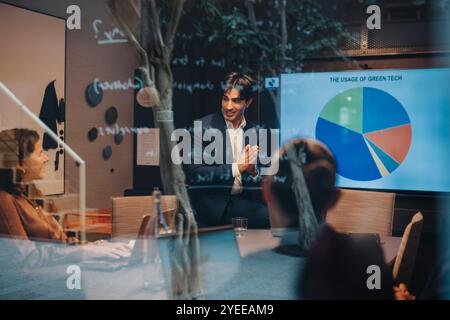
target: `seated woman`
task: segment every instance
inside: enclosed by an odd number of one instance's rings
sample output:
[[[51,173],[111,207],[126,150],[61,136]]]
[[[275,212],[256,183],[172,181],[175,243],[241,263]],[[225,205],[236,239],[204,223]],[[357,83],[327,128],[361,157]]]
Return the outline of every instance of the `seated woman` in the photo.
[[[43,152],[41,140],[37,132],[25,129],[13,129],[0,132],[0,227],[2,268],[9,264],[16,269],[19,265],[22,270],[58,264],[76,262],[85,259],[109,258],[116,259],[130,255],[130,249],[127,244],[117,243],[99,242],[76,246],[69,246],[70,242],[67,236],[54,218],[50,215],[46,214],[38,204],[27,197],[27,190],[34,180],[43,179],[45,163],[49,160]]]
[[[293,168],[299,168],[297,163],[302,162],[301,168],[305,181],[312,207],[319,226],[307,255],[305,263],[301,271],[299,286],[299,296],[304,299],[320,300],[325,299],[393,299],[394,295],[392,289],[393,283],[391,271],[387,269],[382,250],[379,244],[374,242],[369,239],[355,240],[344,234],[337,233],[326,221],[327,210],[332,207],[338,201],[340,194],[339,190],[335,187],[336,171],[336,163],[330,151],[319,141],[303,138],[297,138],[286,143],[280,150],[279,170],[275,176],[266,176],[263,184],[265,196],[267,200],[271,219],[283,220],[285,225],[298,228],[299,224],[299,209],[293,187],[298,182],[294,180]],[[380,266],[381,272],[381,290],[371,290],[367,285],[367,279],[371,276],[366,271],[370,265]],[[295,159],[289,159],[288,152],[289,148],[294,148]]]

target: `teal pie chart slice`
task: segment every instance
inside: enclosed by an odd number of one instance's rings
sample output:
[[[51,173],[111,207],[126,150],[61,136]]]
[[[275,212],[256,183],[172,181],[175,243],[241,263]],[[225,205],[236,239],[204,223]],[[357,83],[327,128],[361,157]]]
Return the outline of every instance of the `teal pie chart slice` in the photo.
[[[376,154],[376,155],[380,160],[383,166],[387,169],[389,173],[393,172],[399,165],[399,163],[397,162],[391,157],[387,154],[381,149],[377,146],[368,140],[367,141],[372,149]]]

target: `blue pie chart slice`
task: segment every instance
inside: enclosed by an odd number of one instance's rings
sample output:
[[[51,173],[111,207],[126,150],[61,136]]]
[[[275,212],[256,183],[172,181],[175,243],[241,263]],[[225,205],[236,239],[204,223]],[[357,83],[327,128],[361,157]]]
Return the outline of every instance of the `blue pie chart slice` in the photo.
[[[404,108],[396,98],[386,92],[376,88],[364,87],[363,90],[363,133],[367,133],[375,131],[382,130],[393,127],[405,125],[410,123],[409,117]]]
[[[316,127],[316,138],[326,144],[332,153],[336,156],[337,172],[341,175],[349,179],[360,181],[371,181],[382,177],[378,168],[368,148],[363,135],[319,117]]]

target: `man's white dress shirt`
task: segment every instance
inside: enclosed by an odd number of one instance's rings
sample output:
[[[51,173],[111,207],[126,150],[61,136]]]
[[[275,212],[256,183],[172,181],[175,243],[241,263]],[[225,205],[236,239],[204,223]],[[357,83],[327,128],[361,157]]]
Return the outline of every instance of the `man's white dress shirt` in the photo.
[[[231,122],[225,120],[227,128],[227,132],[229,136],[231,145],[233,158],[232,169],[232,173],[234,180],[231,192],[232,195],[238,194],[242,193],[242,177],[238,167],[238,163],[243,163],[245,158],[244,145],[244,132],[243,128],[247,125],[246,121],[244,116],[241,123],[235,128]],[[250,177],[254,180],[259,174],[257,169],[257,175]]]

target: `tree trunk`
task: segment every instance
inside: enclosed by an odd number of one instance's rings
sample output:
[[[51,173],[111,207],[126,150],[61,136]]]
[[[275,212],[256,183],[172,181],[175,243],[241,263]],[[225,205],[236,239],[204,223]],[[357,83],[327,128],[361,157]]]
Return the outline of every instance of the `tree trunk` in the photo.
[[[161,176],[165,193],[176,195],[180,205],[180,212],[177,216],[177,238],[173,245],[173,252],[171,256],[172,274],[172,294],[174,298],[191,299],[201,297],[202,293],[200,284],[199,269],[200,258],[199,251],[199,244],[197,234],[197,226],[186,187],[184,174],[181,165],[175,165],[171,160],[171,151],[176,144],[169,139],[174,130],[173,115],[164,121],[157,121],[162,112],[172,113],[173,79],[170,64],[171,53],[178,24],[181,14],[184,0],[174,0],[175,7],[171,19],[171,24],[164,40],[169,44],[168,46],[163,43],[159,25],[155,0],[142,0],[141,5],[142,14],[136,13],[136,6],[121,0],[109,0],[109,6],[113,15],[141,57],[141,70],[144,86],[155,87],[160,95],[160,101],[153,109],[155,124],[159,128],[161,140],[160,147],[160,164]],[[141,43],[137,41],[138,37],[137,33],[131,26],[136,18],[141,19]],[[128,9],[130,5],[134,10],[135,16],[123,16],[123,5]],[[152,82],[150,66],[153,70],[154,78]]]
[[[163,111],[172,111],[172,75],[168,65],[154,65],[155,82],[154,83],[161,95],[159,104],[153,108],[155,124],[159,129],[161,142],[160,147],[160,167],[162,180],[165,194],[176,195],[180,205],[181,214],[177,215],[177,229],[178,235],[173,247],[173,254],[171,255],[172,277],[172,294],[175,299],[183,299],[198,298],[202,296],[202,292],[200,282],[199,259],[199,243],[197,235],[197,226],[187,191],[185,181],[185,175],[182,169],[181,165],[175,165],[171,159],[171,151],[175,146],[175,142],[171,141],[170,137],[174,129],[174,125],[173,120],[158,121],[159,112]],[[142,69],[144,76],[144,84],[146,85],[151,82],[148,70]]]

